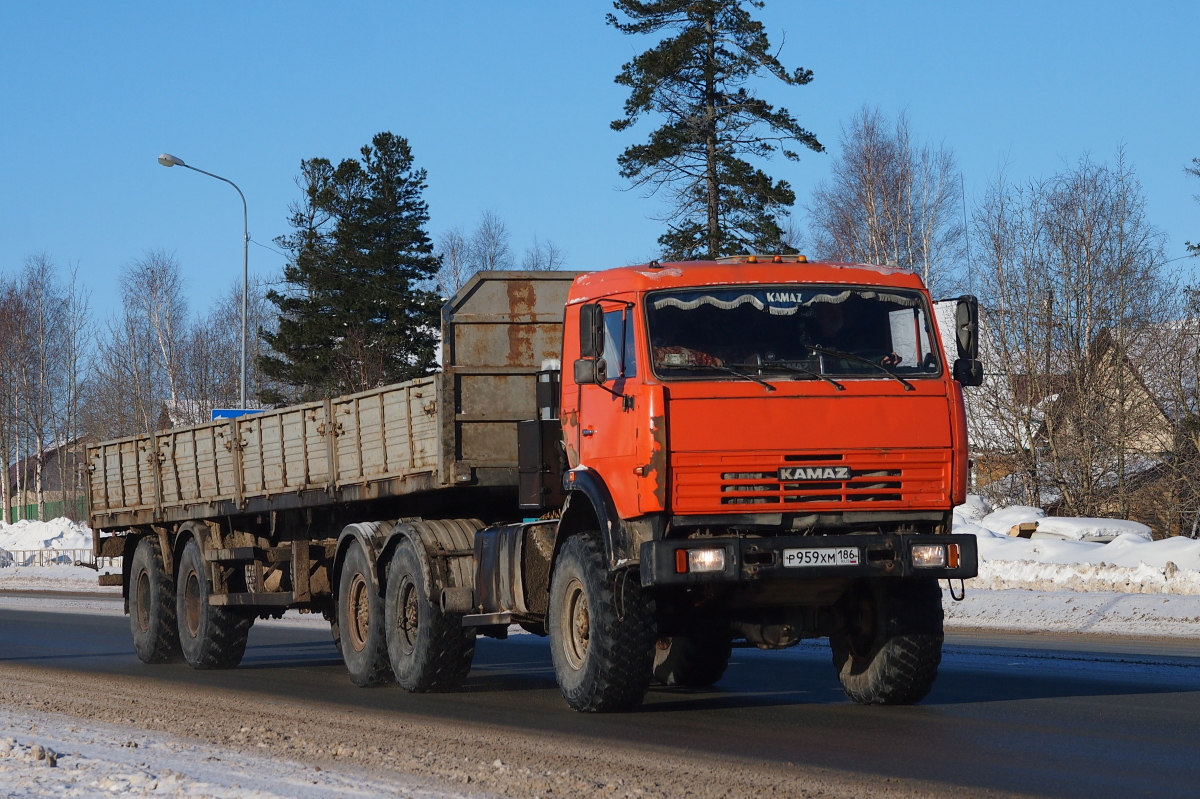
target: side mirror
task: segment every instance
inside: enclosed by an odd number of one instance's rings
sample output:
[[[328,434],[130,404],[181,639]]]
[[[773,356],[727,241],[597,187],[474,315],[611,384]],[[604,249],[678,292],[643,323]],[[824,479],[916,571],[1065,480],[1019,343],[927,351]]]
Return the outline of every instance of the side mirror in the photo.
[[[607,374],[607,364],[603,358],[587,359],[581,359],[574,361],[574,382],[578,385],[585,385],[590,384],[601,385],[605,382]]]
[[[956,340],[958,358],[963,359],[976,360],[978,356],[978,302],[976,297],[968,295],[959,298],[957,303],[955,336]]]
[[[580,306],[580,358],[600,358],[603,354],[605,333],[603,312],[601,306],[597,303]]]
[[[977,387],[982,385],[984,376],[983,365],[979,360],[964,358],[960,358],[955,361],[953,368],[953,378],[965,387]]]

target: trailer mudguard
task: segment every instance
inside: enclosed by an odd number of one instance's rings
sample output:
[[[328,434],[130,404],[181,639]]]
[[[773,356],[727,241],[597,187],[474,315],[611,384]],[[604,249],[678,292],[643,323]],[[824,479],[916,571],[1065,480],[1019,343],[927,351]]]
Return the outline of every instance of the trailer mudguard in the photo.
[[[376,585],[381,596],[384,590],[384,579],[386,575],[386,568],[380,569],[380,554],[388,540],[393,523],[384,521],[358,522],[345,526],[339,535],[330,580],[331,590],[334,597],[338,596],[338,586],[342,564],[349,548],[357,542],[365,552],[372,571],[376,576]]]
[[[332,576],[332,591],[337,595],[337,581],[345,554],[349,546],[356,541],[363,547],[376,578],[376,584],[381,595],[385,591],[388,565],[393,553],[404,539],[412,540],[420,563],[428,597],[432,602],[439,603],[441,590],[448,587],[474,588],[474,533],[484,526],[478,519],[427,520],[405,519],[393,521],[363,522],[347,525],[339,536]]]

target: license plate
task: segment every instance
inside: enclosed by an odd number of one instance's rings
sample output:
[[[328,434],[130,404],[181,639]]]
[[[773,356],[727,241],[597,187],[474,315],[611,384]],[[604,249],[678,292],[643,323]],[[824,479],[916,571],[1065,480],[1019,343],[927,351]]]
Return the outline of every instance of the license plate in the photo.
[[[783,550],[783,566],[788,567],[833,566],[850,566],[859,564],[859,549],[855,547],[841,547],[839,548],[817,548],[787,549]]]

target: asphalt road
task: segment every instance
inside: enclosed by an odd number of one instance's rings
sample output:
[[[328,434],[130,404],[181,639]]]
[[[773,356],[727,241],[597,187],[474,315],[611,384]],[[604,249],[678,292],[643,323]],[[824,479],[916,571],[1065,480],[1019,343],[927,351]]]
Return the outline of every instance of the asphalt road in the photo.
[[[351,685],[325,630],[283,625],[256,625],[242,666],[231,672],[195,672],[183,665],[143,666],[133,654],[125,617],[0,609],[0,661],[144,677],[303,700],[308,699],[436,717],[582,735],[600,740],[670,744],[707,758],[728,755],[770,763],[812,764],[866,774],[917,778],[966,787],[983,787],[1049,796],[1200,796],[1200,644],[1020,635],[958,634],[949,637],[939,678],[931,695],[918,707],[860,708],[843,697],[824,644],[815,642],[782,652],[736,649],[727,675],[713,690],[652,689],[640,712],[592,717],[571,712],[557,694],[546,640],[517,635],[504,642],[481,639],[465,691],[447,695],[409,695],[395,687],[360,690]]]

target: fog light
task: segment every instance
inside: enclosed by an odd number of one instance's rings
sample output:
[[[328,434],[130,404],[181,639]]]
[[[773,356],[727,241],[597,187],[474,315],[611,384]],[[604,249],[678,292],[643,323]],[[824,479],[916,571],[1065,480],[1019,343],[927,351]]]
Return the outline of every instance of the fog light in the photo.
[[[923,568],[939,568],[946,566],[946,555],[945,548],[940,545],[914,545],[912,548],[912,559],[914,567]]]
[[[688,549],[688,571],[693,572],[714,572],[725,571],[725,548],[714,548],[710,549]]]

